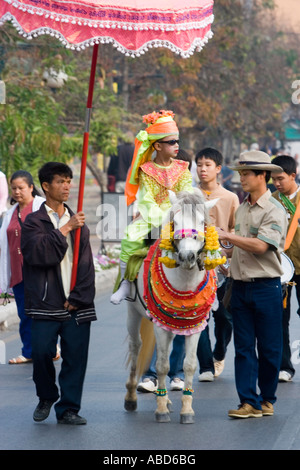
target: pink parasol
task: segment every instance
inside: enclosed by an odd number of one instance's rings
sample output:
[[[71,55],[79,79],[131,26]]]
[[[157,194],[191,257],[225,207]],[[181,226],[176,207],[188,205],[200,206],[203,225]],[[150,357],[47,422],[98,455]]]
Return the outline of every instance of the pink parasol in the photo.
[[[9,20],[24,38],[32,39],[42,35],[47,35],[58,38],[65,47],[76,50],[81,50],[93,45],[93,53],[86,110],[86,121],[83,139],[81,169],[77,210],[81,212],[83,205],[84,186],[89,136],[89,131],[98,49],[100,43],[111,43],[120,52],[133,57],[138,57],[152,47],[165,47],[180,55],[184,58],[188,58],[196,51],[200,51],[212,35],[211,28],[213,21],[213,0],[150,0],[94,0],[0,0],[0,26]],[[75,233],[73,272],[71,284],[71,288],[75,286],[78,262],[80,230]]]

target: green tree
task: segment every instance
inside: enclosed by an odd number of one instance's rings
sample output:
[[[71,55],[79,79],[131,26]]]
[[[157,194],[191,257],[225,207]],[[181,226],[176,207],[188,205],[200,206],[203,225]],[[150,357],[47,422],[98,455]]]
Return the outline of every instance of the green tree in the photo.
[[[45,161],[54,160],[67,161],[69,157],[68,153],[69,143],[65,135],[66,129],[62,122],[64,111],[62,106],[54,98],[49,90],[45,87],[41,78],[41,72],[36,65],[38,50],[19,40],[11,27],[7,24],[0,32],[2,56],[1,78],[6,82],[6,104],[0,107],[0,160],[1,168],[9,178],[13,172],[19,169],[24,169],[30,171],[36,181],[38,169]]]
[[[67,162],[74,158],[80,159],[82,154],[83,134],[85,127],[85,113],[89,82],[91,50],[80,53],[75,53],[63,48],[55,40],[51,41],[41,38],[30,43],[19,40],[13,28],[7,23],[0,31],[0,42],[3,54],[1,74],[6,83],[7,93],[6,105],[0,108],[0,161],[1,167],[8,177],[16,170],[21,168],[29,170],[35,178],[39,167],[46,161],[55,160]],[[135,133],[134,117],[125,112],[123,108],[118,102],[117,96],[113,89],[109,74],[105,74],[100,63],[97,72],[94,94],[89,146],[89,154],[90,170],[96,171],[91,156],[99,153],[108,156],[116,152],[118,141],[125,139],[126,132],[131,129]],[[54,87],[45,77],[45,72],[54,73],[63,71],[67,77],[62,87]],[[103,184],[103,177],[96,173],[99,184]]]
[[[36,177],[38,168],[44,163],[52,159],[59,159],[62,161],[67,161],[68,157],[64,148],[64,139],[63,135],[65,130],[57,121],[57,116],[62,114],[62,110],[52,98],[40,88],[18,85],[7,80],[7,104],[2,106],[0,110],[0,131],[1,135],[0,144],[0,149],[1,165],[5,173],[9,176],[15,171],[19,169],[24,169],[29,171]]]
[[[248,145],[255,140],[266,142],[274,137],[275,133],[283,133],[283,114],[290,105],[291,87],[292,78],[299,67],[299,56],[296,43],[292,43],[292,35],[284,35],[272,16],[273,1],[257,0],[250,1],[218,0],[214,5],[215,20],[212,26],[214,35],[201,51],[196,53],[188,59],[183,59],[166,50],[152,49],[139,59],[131,59],[128,80],[128,108],[143,114],[152,111],[151,95],[165,96],[166,100],[162,107],[174,110],[180,126],[182,145],[196,150],[205,145],[213,145],[225,148],[227,142],[232,149],[232,143]],[[120,82],[125,81],[124,60],[114,55],[115,65],[118,69]],[[107,62],[113,59],[108,57]]]

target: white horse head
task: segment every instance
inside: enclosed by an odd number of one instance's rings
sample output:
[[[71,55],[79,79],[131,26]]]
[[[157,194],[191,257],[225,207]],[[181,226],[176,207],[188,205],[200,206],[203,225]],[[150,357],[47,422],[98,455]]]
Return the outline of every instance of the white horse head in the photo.
[[[181,268],[190,270],[194,268],[205,244],[205,225],[209,223],[209,210],[217,203],[218,199],[206,201],[200,189],[195,188],[194,193],[184,192],[176,193],[169,191],[169,195],[172,206],[170,212],[170,221],[174,223],[174,242],[177,253],[177,262]]]

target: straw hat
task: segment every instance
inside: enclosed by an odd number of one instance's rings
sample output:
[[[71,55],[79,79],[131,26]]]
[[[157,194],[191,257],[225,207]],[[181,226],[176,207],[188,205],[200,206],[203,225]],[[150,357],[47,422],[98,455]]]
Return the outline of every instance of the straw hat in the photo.
[[[267,153],[257,150],[249,150],[251,151],[246,151],[240,154],[239,160],[237,165],[233,167],[230,167],[230,169],[238,171],[245,170],[259,170],[275,172],[281,172],[284,170],[279,166],[271,163],[271,158]]]

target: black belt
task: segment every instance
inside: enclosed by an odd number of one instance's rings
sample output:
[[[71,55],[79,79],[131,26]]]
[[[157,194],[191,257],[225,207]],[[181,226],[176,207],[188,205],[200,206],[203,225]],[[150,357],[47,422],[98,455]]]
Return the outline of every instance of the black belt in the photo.
[[[244,283],[251,282],[255,283],[254,282],[258,283],[261,282],[266,282],[270,281],[279,280],[280,278],[281,277],[277,277],[273,278],[250,278],[245,281],[237,280],[234,281],[237,282],[242,282]]]

